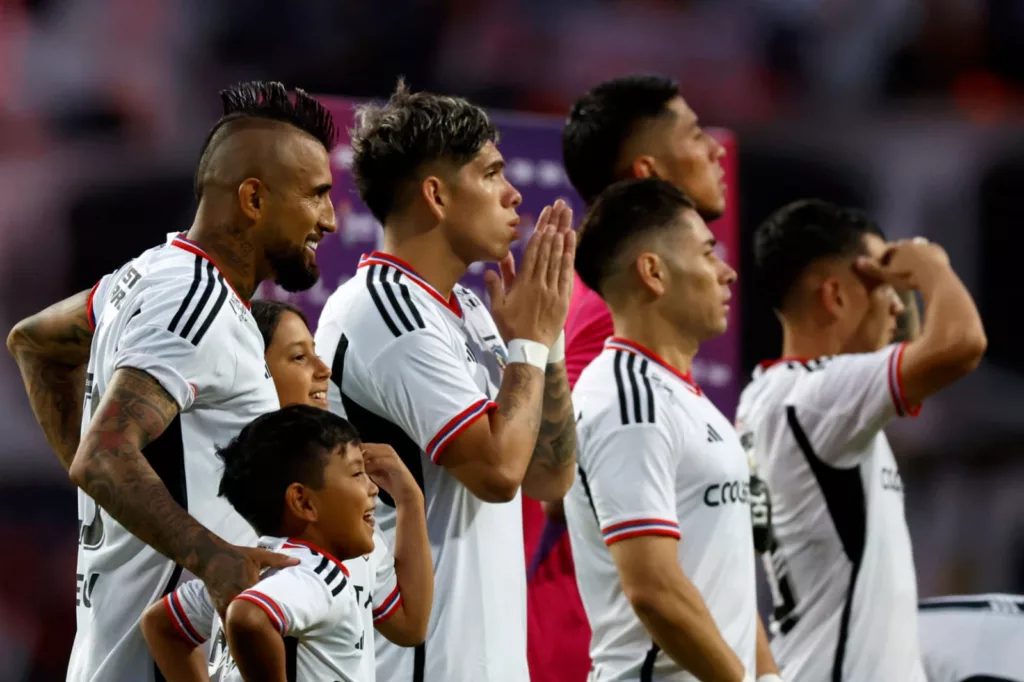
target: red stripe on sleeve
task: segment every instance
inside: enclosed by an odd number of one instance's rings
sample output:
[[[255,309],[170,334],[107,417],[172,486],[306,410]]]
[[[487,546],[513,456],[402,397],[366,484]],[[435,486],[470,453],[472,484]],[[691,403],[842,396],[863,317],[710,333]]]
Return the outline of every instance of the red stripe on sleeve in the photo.
[[[87,313],[88,323],[92,331],[95,331],[96,325],[94,310],[94,297],[100,283],[98,280],[91,289],[87,299]]]

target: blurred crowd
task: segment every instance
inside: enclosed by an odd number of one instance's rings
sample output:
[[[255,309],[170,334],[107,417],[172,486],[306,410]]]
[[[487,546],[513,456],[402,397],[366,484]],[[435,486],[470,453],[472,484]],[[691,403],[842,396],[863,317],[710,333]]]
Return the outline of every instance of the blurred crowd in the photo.
[[[183,229],[192,209],[191,172],[203,135],[218,113],[217,89],[242,79],[271,78],[318,93],[363,97],[385,96],[403,73],[414,88],[454,92],[492,108],[562,115],[577,95],[604,78],[634,71],[659,71],[678,79],[685,96],[706,122],[733,127],[740,135],[740,211],[745,235],[773,208],[805,194],[864,205],[895,238],[922,233],[945,244],[983,308],[991,347],[984,371],[891,437],[898,455],[906,456],[907,514],[915,541],[922,594],[987,590],[1024,592],[1024,503],[1017,492],[1024,473],[1024,362],[1018,356],[1015,330],[1024,290],[1014,275],[1024,213],[1015,194],[1024,178],[1024,2],[1009,0],[395,0],[389,2],[176,0],[0,0],[0,328],[7,330],[21,317],[88,285],[169,230]],[[0,365],[0,540],[14,559],[0,564],[0,682],[62,680],[74,627],[75,498],[34,423],[14,363],[4,356]],[[770,314],[757,310],[757,294],[744,289],[744,365],[777,351],[777,332]]]

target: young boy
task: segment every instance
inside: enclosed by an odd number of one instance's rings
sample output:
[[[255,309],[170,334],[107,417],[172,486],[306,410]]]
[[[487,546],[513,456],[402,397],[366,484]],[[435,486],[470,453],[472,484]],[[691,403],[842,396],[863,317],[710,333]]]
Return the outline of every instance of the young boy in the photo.
[[[387,446],[361,444],[354,428],[346,420],[311,405],[293,405],[257,418],[218,453],[226,465],[219,491],[261,535],[259,546],[297,558],[300,564],[264,574],[259,584],[238,596],[227,609],[224,630],[230,654],[218,670],[221,680],[271,681],[327,679],[360,682],[368,679],[363,666],[363,650],[373,642],[367,639],[361,605],[342,561],[369,554],[374,549],[373,518],[377,488],[367,472],[386,485],[399,481],[383,468],[398,460]],[[149,608],[143,618],[142,629],[157,665],[169,682],[196,682],[210,679],[201,645],[212,635],[217,615],[202,582],[191,581]],[[422,495],[418,505],[405,503],[404,527],[425,535]],[[425,635],[432,594],[432,579],[422,587],[427,593],[413,603],[427,605],[410,616],[422,624],[420,631]]]

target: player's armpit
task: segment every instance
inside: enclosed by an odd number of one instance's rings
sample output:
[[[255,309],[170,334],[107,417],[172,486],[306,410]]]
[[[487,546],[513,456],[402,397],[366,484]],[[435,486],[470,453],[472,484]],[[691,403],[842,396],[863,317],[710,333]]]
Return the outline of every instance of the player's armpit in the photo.
[[[141,619],[141,630],[154,661],[168,682],[210,682],[203,649],[179,632],[161,600],[148,608]]]
[[[159,437],[178,414],[178,405],[154,378],[138,370],[123,368],[115,371],[88,427],[70,468],[71,479],[132,534],[195,574],[206,578],[205,568],[226,553],[238,560],[238,552],[211,533],[188,514],[173,498],[141,450]]]
[[[17,323],[7,338],[7,346],[19,367],[32,409],[49,443],[66,469],[70,467],[79,443],[87,366],[93,332],[90,310],[91,290],[85,290]]]
[[[661,649],[678,664],[706,682],[739,682],[744,679],[745,671],[742,663],[723,639],[699,592],[682,571],[678,558],[678,540],[667,536],[641,535],[611,543],[610,549],[618,570],[623,591],[638,617]]]
[[[249,601],[239,599],[232,602],[227,609],[225,624],[225,632],[230,650],[236,664],[246,682],[286,682],[286,655],[284,641],[278,628],[271,622],[270,618],[262,608]]]
[[[575,473],[576,433],[572,399],[564,361],[546,366],[541,422],[536,445],[522,484],[524,494],[536,500],[549,501],[561,500],[571,487]]]
[[[522,363],[511,363],[506,367],[500,389],[496,398],[497,409],[488,413],[486,419],[479,418],[454,437],[444,450],[436,454],[435,459],[476,496],[485,502],[507,502],[513,500],[522,482],[537,442],[538,431],[540,426],[544,375],[538,368]]]

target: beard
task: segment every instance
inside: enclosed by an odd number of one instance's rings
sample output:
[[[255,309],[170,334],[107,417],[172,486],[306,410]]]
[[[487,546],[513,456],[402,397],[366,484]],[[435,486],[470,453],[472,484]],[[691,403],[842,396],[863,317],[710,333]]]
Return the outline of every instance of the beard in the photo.
[[[284,290],[291,293],[306,291],[316,284],[319,278],[320,272],[315,260],[311,263],[307,263],[306,256],[307,250],[305,246],[296,246],[292,247],[280,247],[267,253],[267,258],[275,273],[275,282]]]

